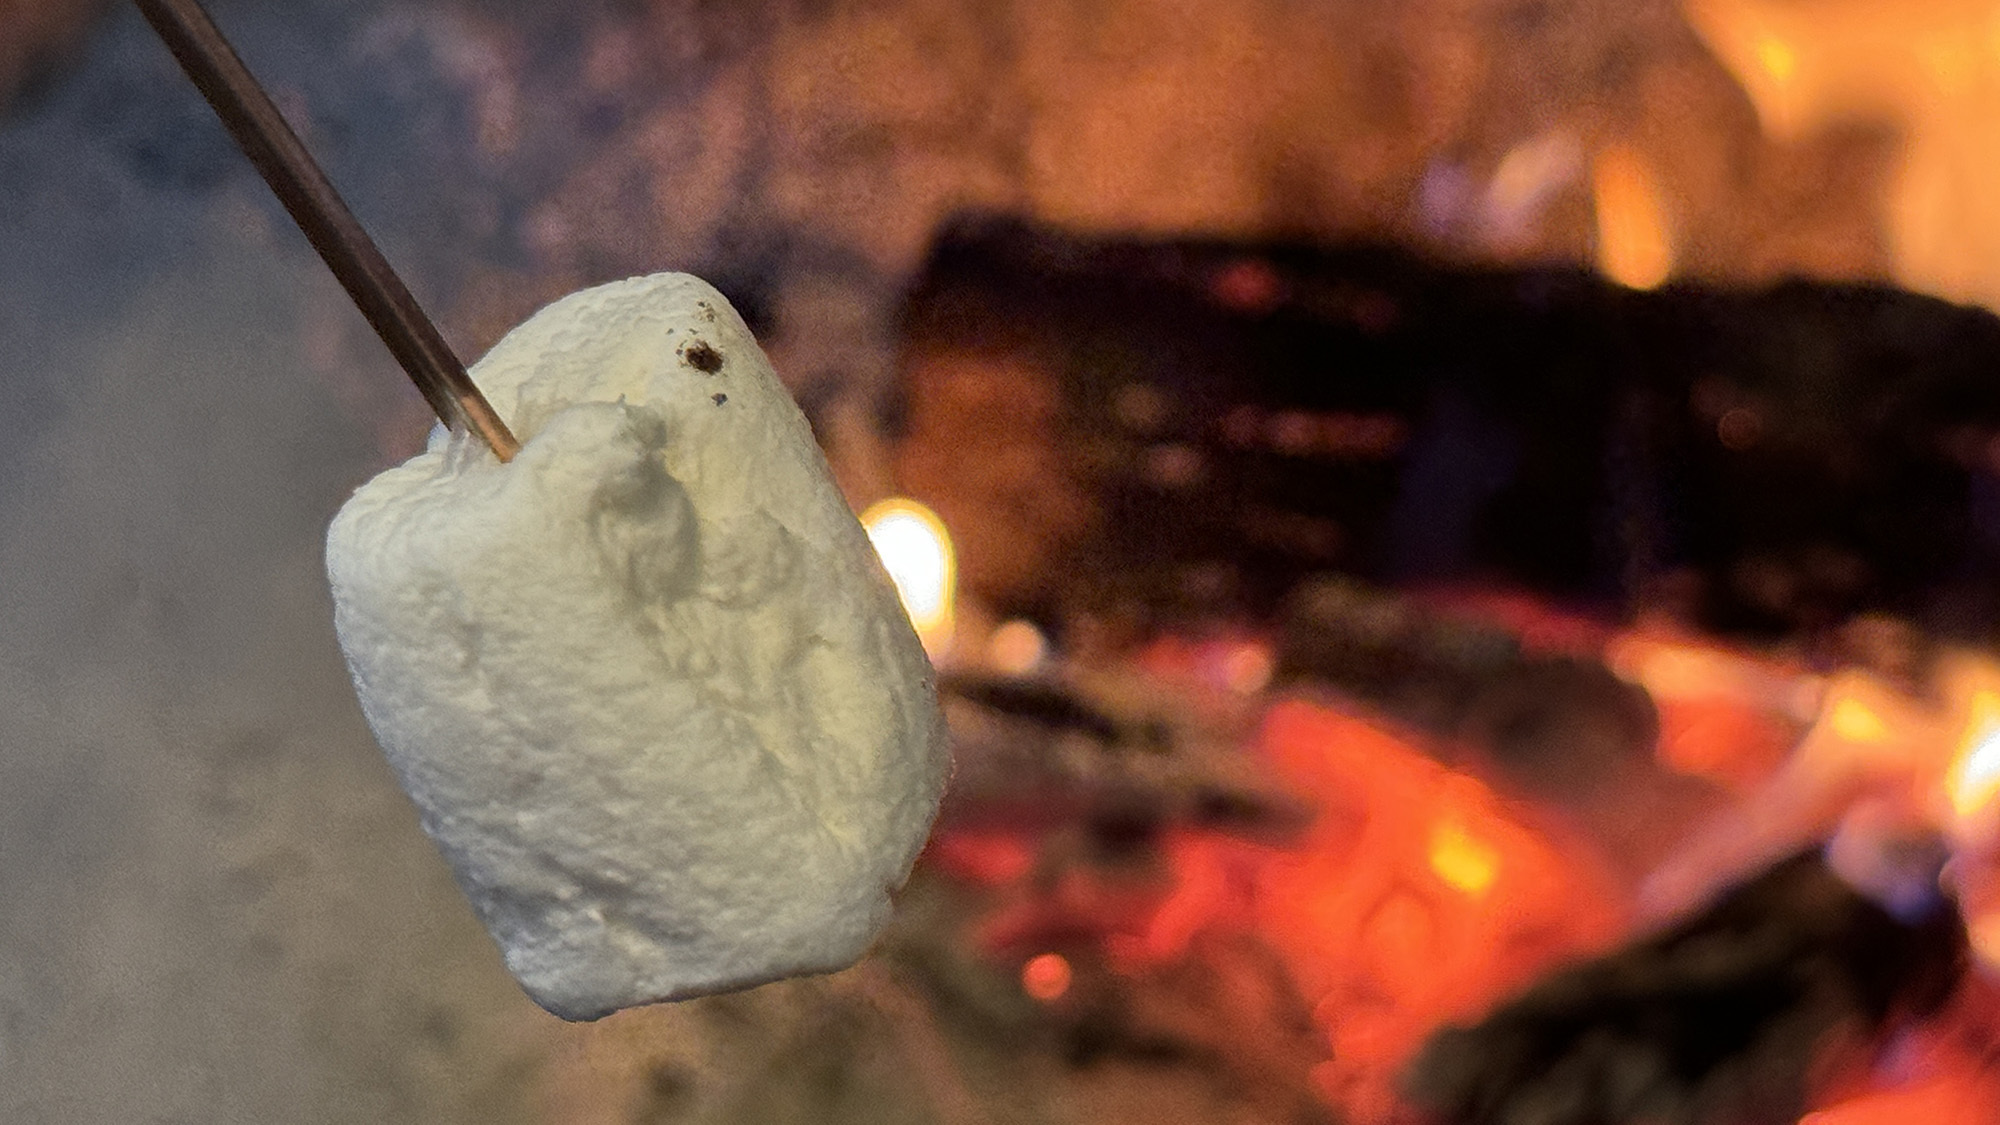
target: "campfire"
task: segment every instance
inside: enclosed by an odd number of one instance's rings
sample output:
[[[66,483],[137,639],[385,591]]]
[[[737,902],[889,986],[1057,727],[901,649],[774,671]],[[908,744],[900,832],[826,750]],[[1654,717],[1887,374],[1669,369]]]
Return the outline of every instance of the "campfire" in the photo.
[[[48,675],[0,665],[21,747],[65,747],[102,727],[108,763],[19,766],[0,786],[0,888],[27,919],[88,917],[110,937],[0,940],[0,1086],[104,1108],[103,1120],[167,1114],[150,1090],[217,1072],[224,1109],[292,1102],[319,1044],[413,1107],[531,1105],[548,1120],[1345,1123],[1349,1125],[1992,1125],[2000,1080],[2000,277],[1989,136],[2000,72],[1991,3],[1717,0],[1637,4],[1091,3],[486,6],[459,0],[302,0],[297,10],[214,4],[458,351],[471,358],[550,296],[668,267],[707,275],[746,316],[804,409],[936,666],[957,767],[936,829],[877,952],[852,972],[554,1029],[509,989],[425,852],[345,696],[317,703],[297,685],[341,680],[319,602],[322,507],[421,444],[428,421],[256,188],[138,24],[91,2],[22,5],[0,58],[0,266],[25,310],[0,321],[24,361],[0,459],[26,473],[8,566],[49,605],[0,613],[0,649],[48,656]],[[98,776],[120,816],[160,828],[79,876],[68,840],[99,840]],[[156,990],[90,992],[150,957],[152,930],[182,936]],[[239,995],[215,1058],[188,1027],[186,995]],[[141,1041],[131,1086],[73,1080],[72,1056],[123,1058]],[[275,607],[261,648],[221,632],[243,605]],[[237,372],[188,339],[270,339]],[[130,375],[159,356],[170,377],[137,396]],[[133,471],[134,449],[184,471]]]
[[[1286,1087],[1352,1121],[1863,1121],[1925,1105],[1942,1121],[1983,1121],[1997,1077],[1986,1061],[1984,875],[1995,834],[2000,660],[1880,614],[1854,585],[1801,589],[1782,623],[1729,580],[1755,570],[1731,551],[1785,549],[1729,515],[1709,513],[1713,552],[1687,570],[1636,579],[1673,545],[1627,538],[1628,555],[1558,567],[1505,534],[1406,543],[1384,466],[1409,459],[1441,425],[1457,439],[1478,429],[1422,385],[1441,360],[1407,350],[1416,297],[1456,285],[1452,273],[1391,255],[1315,257],[1232,244],[1096,243],[1014,225],[971,223],[943,243],[911,301],[907,402],[894,462],[940,516],[911,557],[940,558],[1010,528],[990,559],[963,559],[962,628],[944,662],[961,767],[926,868],[982,903],[964,939],[1071,1033],[1131,1014],[1162,978],[1226,949],[1252,949],[1314,1035],[1307,1050],[1281,1026],[1227,1028],[1290,1049]],[[1703,415],[1704,379],[1664,363],[1615,385],[1571,418],[1641,462],[1626,471],[1661,480],[1702,456],[1698,436],[1622,431],[1633,399],[1689,402],[1715,448],[1732,449],[1731,407]],[[1517,472],[1457,518],[1476,527],[1486,506],[1572,510],[1622,503],[1625,526],[1657,521],[1656,498],[1577,496],[1577,481]],[[1651,327],[1732,300],[1775,308],[1771,295],[1619,297],[1569,277],[1569,315]],[[1271,1053],[1185,1026],[1168,1033],[1270,1082]],[[1313,373],[1231,362],[1281,332]],[[963,449],[1037,472],[996,478],[951,469]],[[1019,523],[1024,481],[1072,519]],[[1886,576],[1910,561],[1881,541],[1857,565]],[[1501,425],[1536,425],[1495,390],[1481,407]],[[935,585],[905,593],[914,614],[942,596]],[[1430,573],[1392,588],[1374,582],[1413,565]],[[1023,631],[1035,637],[1030,663],[1009,654]]]

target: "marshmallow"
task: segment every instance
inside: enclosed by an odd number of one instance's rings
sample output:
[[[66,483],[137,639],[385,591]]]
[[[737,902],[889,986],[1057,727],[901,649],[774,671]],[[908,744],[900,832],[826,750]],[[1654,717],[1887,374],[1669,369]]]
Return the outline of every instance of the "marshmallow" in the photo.
[[[634,1004],[691,997],[849,966],[867,951],[926,837],[949,766],[931,667],[864,533],[837,491],[807,424],[742,322],[718,292],[688,275],[664,274],[587,289],[556,302],[511,332],[471,374],[524,444],[505,465],[471,437],[436,431],[426,451],[360,487],[331,524],[326,554],[338,635],[367,720],[514,977],[537,1003],[564,1019],[591,1019]]]

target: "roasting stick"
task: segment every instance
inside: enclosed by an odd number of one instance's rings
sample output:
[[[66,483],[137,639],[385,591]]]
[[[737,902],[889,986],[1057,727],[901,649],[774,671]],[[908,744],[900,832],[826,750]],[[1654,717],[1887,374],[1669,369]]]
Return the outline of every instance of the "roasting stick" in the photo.
[[[463,366],[253,76],[197,0],[136,0],[137,5],[191,79],[446,427],[468,429],[484,440],[502,462],[511,460],[520,445],[466,372]]]

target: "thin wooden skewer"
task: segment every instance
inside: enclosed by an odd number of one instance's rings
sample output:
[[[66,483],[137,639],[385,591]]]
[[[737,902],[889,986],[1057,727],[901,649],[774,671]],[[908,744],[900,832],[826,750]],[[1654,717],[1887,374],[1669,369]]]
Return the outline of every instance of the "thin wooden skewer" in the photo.
[[[484,439],[501,461],[510,461],[520,445],[471,379],[463,366],[221,32],[196,0],[136,0],[137,5],[191,79],[444,424],[455,428],[463,426]]]

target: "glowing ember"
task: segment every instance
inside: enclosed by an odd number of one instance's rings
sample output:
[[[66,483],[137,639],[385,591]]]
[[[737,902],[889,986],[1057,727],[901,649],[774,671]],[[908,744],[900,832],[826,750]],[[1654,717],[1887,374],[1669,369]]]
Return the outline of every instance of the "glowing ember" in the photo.
[[[1034,867],[1036,857],[1033,845],[1016,833],[1004,831],[984,831],[961,827],[935,833],[927,848],[925,858],[930,864],[956,878],[972,883],[995,886],[1011,883],[1027,876]]]
[[[996,906],[971,931],[977,948],[1017,968],[1023,993],[1048,1004],[1075,988],[1073,963],[1053,948],[1090,947],[1117,974],[1130,976],[1198,954],[1204,936],[1247,933],[1276,956],[1310,1011],[1332,1059],[1311,1072],[1321,1094],[1355,1125],[1405,1121],[1396,1076],[1421,1044],[1442,1022],[1469,1020],[1561,959],[1602,948],[1624,933],[1623,898],[1588,846],[1518,818],[1516,810],[1476,778],[1451,770],[1381,723],[1317,703],[1286,699],[1265,710],[1255,750],[1279,781],[1320,809],[1312,823],[1281,843],[1182,824],[1161,834],[1161,864],[1090,866],[1077,859],[1071,845],[1034,827],[946,826],[933,839],[926,856],[934,871],[990,889]],[[1166,678],[1219,690],[1227,655],[1247,640],[1164,641],[1144,653]]]
[[[1848,741],[1872,745],[1879,745],[1887,742],[1891,736],[1890,728],[1877,712],[1853,697],[1843,697],[1833,703],[1828,716],[1828,723],[1835,734]]]
[[[1438,822],[1432,833],[1429,854],[1431,868],[1446,884],[1472,897],[1480,897],[1490,890],[1499,874],[1500,858],[1497,849],[1471,835],[1461,823],[1446,819]]]
[[[1721,647],[1706,638],[1650,628],[1620,634],[1605,645],[1605,658],[1616,675],[1647,690],[1658,710],[1661,724],[1658,759],[1677,771],[1738,789],[1752,789],[1769,779],[1795,745],[1808,720],[1821,713],[1822,682],[1803,669],[1753,653]]]
[[[2000,965],[2000,914],[1991,912],[1967,918],[1967,937],[1969,946],[1984,965]]]
[[[1284,958],[1332,1045],[1333,1060],[1315,1072],[1327,1096],[1356,1123],[1396,1120],[1395,1075],[1428,1033],[1443,1022],[1468,1019],[1560,958],[1601,947],[1623,932],[1621,899],[1585,848],[1563,846],[1511,816],[1507,806],[1477,779],[1451,771],[1380,725],[1319,705],[1287,700],[1269,710],[1259,742],[1285,781],[1314,795],[1324,810],[1301,844],[1258,865],[1247,898],[1258,930]]]
[[[997,906],[970,931],[975,944],[1032,999],[1050,1005],[1077,989],[1071,954],[1084,949],[1117,979],[1132,980],[1201,953],[1217,935],[1246,935],[1274,955],[1307,1008],[1326,1055],[1310,1071],[1318,1093],[1353,1125],[1402,1125],[1412,1112],[1398,1094],[1398,1076],[1425,1039],[1445,1023],[1469,1023],[1558,962],[1603,949],[1627,933],[1629,896],[1595,844],[1553,810],[1503,798],[1478,777],[1443,764],[1413,732],[1321,700],[1281,698],[1262,706],[1254,759],[1318,815],[1282,840],[1169,824],[1143,863],[1084,859],[1073,841],[1041,824],[962,824],[940,831],[927,853],[935,871],[988,889]],[[1887,847],[1908,835],[1867,836],[1870,827],[1943,826],[1953,813],[2000,817],[2000,665],[1978,652],[1944,652],[1930,691],[1854,667],[1823,678],[1796,664],[1649,627],[1612,635],[1573,630],[1562,634],[1562,651],[1601,652],[1621,676],[1644,685],[1661,704],[1663,725],[1710,774],[1756,790],[1727,842],[1697,857],[1707,878],[1734,877],[1832,834],[1864,847]],[[1133,656],[1135,670],[1224,708],[1240,708],[1270,674],[1270,644],[1245,630],[1156,638]],[[1937,1069],[1877,1075],[1880,1086],[1845,1084],[1810,1125],[1876,1125],[1918,1104],[1936,1125],[1985,1120],[1954,1115],[1960,1094],[1988,1092],[1986,1078]],[[2000,868],[1961,847],[1958,889],[1973,944],[1987,964],[2000,964],[2000,889],[1966,884]],[[1008,622],[983,649],[998,664],[1011,644],[1041,660],[1045,641],[1025,622]],[[1796,805],[1826,813],[1803,827],[1776,815]],[[1811,722],[1804,746],[1775,778],[1771,769]]]
[[[861,515],[861,522],[896,587],[907,612],[927,652],[936,660],[948,649],[953,634],[956,564],[951,539],[941,520],[931,510],[912,500],[897,497],[874,504]]]
[[[1805,1116],[1799,1125],[1909,1125],[1915,1121],[1930,1125],[1991,1125],[1994,1109],[1991,1101],[1999,1091],[1991,1089],[1992,1081],[1976,1075],[1951,1075],[1916,1084],[1908,1088],[1877,1093]]]
[[[1991,1046],[2000,1012],[1992,982],[1969,977],[1949,1004],[1922,1026],[1905,1035],[1896,1049],[1894,1062],[1879,1068],[1872,1083],[1863,1090],[1845,1092],[1841,1098],[1802,1118],[1799,1125],[1905,1125],[1914,1121],[1929,1125],[1990,1125],[2000,1117],[2000,1068],[1994,1067]]]
[[[1048,655],[1048,641],[1036,626],[1026,620],[1014,619],[1004,622],[995,628],[988,640],[986,648],[988,661],[995,670],[1012,675],[1025,675],[1039,669]]]
[[[1030,996],[1045,1003],[1055,1001],[1065,994],[1071,986],[1073,974],[1069,961],[1058,953],[1045,953],[1029,959],[1022,968],[1021,979],[1023,990]]]

